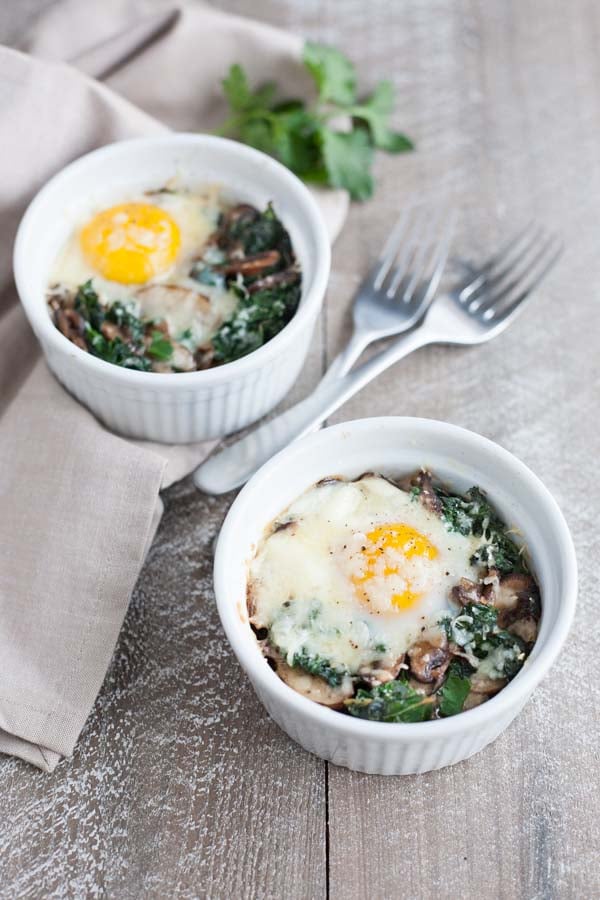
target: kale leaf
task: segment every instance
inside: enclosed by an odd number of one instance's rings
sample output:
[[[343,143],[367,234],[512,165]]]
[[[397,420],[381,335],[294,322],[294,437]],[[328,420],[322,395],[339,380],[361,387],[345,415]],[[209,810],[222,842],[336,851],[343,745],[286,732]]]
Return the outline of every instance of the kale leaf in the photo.
[[[287,261],[293,256],[289,235],[275,212],[270,202],[262,213],[255,209],[254,215],[243,216],[232,220],[222,234],[221,241],[227,244],[240,243],[246,255],[252,255],[276,248]]]
[[[517,636],[504,629],[500,629],[497,624],[498,610],[494,606],[478,603],[471,603],[465,605],[457,616],[445,619],[443,623],[448,638],[475,658],[482,661],[487,660],[493,664],[494,673],[491,677],[499,677],[513,678],[521,667],[526,655],[525,643]]]
[[[471,487],[464,496],[450,494],[437,486],[436,493],[442,503],[442,514],[449,529],[467,535],[482,537],[485,541],[472,556],[470,561],[472,565],[483,565],[496,568],[503,574],[511,572],[526,572],[527,568],[525,560],[520,549],[507,533],[507,527],[479,487]]]
[[[432,718],[435,706],[435,697],[422,695],[413,689],[406,680],[395,680],[374,687],[369,690],[359,689],[354,698],[345,701],[345,708],[351,715],[368,720],[398,723],[421,722]]]
[[[371,168],[375,148],[394,153],[405,152],[413,149],[413,143],[405,135],[392,130],[388,122],[394,106],[394,88],[389,81],[379,82],[370,96],[363,99],[357,98],[357,76],[353,64],[337,49],[308,41],[304,46],[303,61],[317,88],[317,101],[309,105],[298,99],[276,100],[277,88],[272,82],[255,90],[251,89],[244,71],[240,65],[232,66],[222,84],[231,112],[221,131],[263,151],[278,159],[306,181],[347,189],[353,199],[364,200],[374,192]],[[350,131],[339,129],[339,118],[350,119]]]
[[[292,667],[298,667],[311,674],[323,678],[331,687],[336,687],[340,685],[343,679],[347,674],[346,669],[334,667],[331,662],[318,655],[310,655],[304,647],[302,650],[294,654],[291,663]]]
[[[92,328],[98,331],[101,327],[104,321],[105,313],[104,309],[100,303],[98,295],[93,287],[91,278],[83,284],[79,286],[75,298],[75,309]]]
[[[300,299],[301,285],[297,284],[285,285],[259,291],[252,294],[244,293],[233,316],[222,325],[212,340],[216,362],[221,363],[231,362],[257,349],[281,331],[294,315]]]
[[[138,317],[120,301],[115,301],[105,311],[105,319],[115,324],[121,328],[127,329],[130,335],[132,341],[138,343],[142,341],[144,333],[144,322]]]
[[[137,348],[133,347],[119,338],[108,339],[101,333],[97,331],[87,323],[85,333],[85,339],[91,352],[96,356],[106,361],[122,367],[143,371],[150,371],[150,362],[143,356],[138,354]]]
[[[104,361],[127,368],[143,371],[149,371],[151,367],[150,362],[144,355],[144,347],[142,341],[144,330],[143,322],[118,301],[106,308],[101,304],[97,293],[93,287],[92,280],[88,281],[78,287],[74,303],[75,310],[80,314],[85,323],[84,339],[90,352]],[[126,329],[130,339],[124,340],[118,336],[110,339],[100,332],[105,320]]]
[[[437,692],[438,700],[438,708],[441,716],[446,717],[458,714],[463,710],[464,703],[471,687],[471,683],[469,675],[472,670],[466,661],[456,658],[450,664],[444,684]]]

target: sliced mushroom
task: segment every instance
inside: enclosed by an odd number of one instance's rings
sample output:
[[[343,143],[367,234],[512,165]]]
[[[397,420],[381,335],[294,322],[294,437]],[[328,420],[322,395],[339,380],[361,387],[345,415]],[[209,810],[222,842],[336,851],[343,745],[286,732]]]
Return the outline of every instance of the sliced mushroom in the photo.
[[[344,700],[348,699],[354,695],[354,689],[352,679],[348,676],[344,677],[341,684],[336,687],[331,686],[322,678],[310,674],[299,668],[290,667],[284,660],[279,653],[272,648],[265,642],[263,646],[263,652],[272,662],[279,677],[287,684],[297,692],[322,705],[338,709],[343,707]]]
[[[482,603],[490,605],[494,600],[494,589],[493,584],[482,582],[474,582],[465,578],[461,578],[458,584],[453,587],[450,592],[451,600],[456,604],[463,606],[472,603]]]
[[[100,330],[104,337],[108,340],[113,340],[117,337],[122,337],[122,334],[117,324],[105,320],[102,324]]]
[[[209,368],[213,365],[215,353],[212,343],[207,343],[198,347],[194,356],[197,370],[201,370]]]
[[[56,300],[56,305],[52,306],[54,315],[54,320],[57,327],[65,337],[82,349],[87,349],[83,336],[85,325],[83,318],[71,307],[63,308],[59,300]]]
[[[411,673],[419,682],[439,684],[445,673],[450,661],[450,656],[447,637],[441,629],[433,627],[423,632],[419,640],[412,644],[407,653]]]
[[[405,491],[410,492],[412,488],[419,488],[420,491],[419,496],[420,501],[427,510],[441,516],[442,510],[442,505],[441,501],[433,487],[433,480],[431,475],[426,469],[419,472],[404,478],[399,482],[399,486]]]
[[[285,270],[267,275],[254,281],[247,286],[248,292],[251,294],[264,290],[291,285],[297,283],[300,278],[300,273],[298,269],[294,268],[290,268]]]
[[[402,668],[406,668],[404,661],[404,653],[392,663],[388,663],[384,660],[376,660],[372,663],[361,668],[358,673],[361,679],[371,687],[386,683],[397,678]]]
[[[245,276],[252,276],[259,275],[267,269],[274,267],[280,262],[280,253],[276,250],[269,250],[239,259],[229,260],[221,266],[214,267],[215,271],[228,275],[241,274]]]
[[[180,343],[174,342],[173,345],[173,354],[170,360],[171,365],[173,368],[183,372],[192,371],[196,370],[196,365],[193,353],[187,348]]]
[[[500,577],[495,593],[494,604],[499,609],[498,623],[501,628],[507,628],[518,621],[531,619],[535,624],[539,620],[541,612],[539,588],[531,575],[520,573],[513,573]]]
[[[475,707],[481,704],[487,700],[487,695],[470,691],[463,705],[463,711],[466,711]]]
[[[494,679],[490,678],[486,675],[476,671],[471,677],[471,691],[475,693],[490,696],[495,694],[499,691],[508,683],[508,679],[504,678]]]
[[[532,617],[519,618],[509,626],[507,630],[512,634],[518,637],[526,644],[533,644],[537,638],[538,630],[538,621]]]

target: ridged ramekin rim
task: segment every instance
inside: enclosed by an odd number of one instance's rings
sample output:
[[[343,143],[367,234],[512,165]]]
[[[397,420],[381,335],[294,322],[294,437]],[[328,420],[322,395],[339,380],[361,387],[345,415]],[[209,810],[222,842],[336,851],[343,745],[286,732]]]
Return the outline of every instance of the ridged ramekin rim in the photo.
[[[180,132],[148,137],[136,137],[111,143],[86,153],[65,166],[47,181],[30,202],[18,226],[13,253],[13,270],[18,293],[28,317],[35,325],[44,349],[46,342],[55,350],[92,375],[114,384],[151,388],[172,392],[178,389],[208,387],[238,380],[282,354],[294,341],[301,329],[310,327],[319,313],[329,278],[331,259],[330,241],[324,221],[316,201],[304,184],[290,170],[266,154],[238,142],[212,135]],[[31,297],[27,288],[28,281],[26,275],[28,248],[36,233],[36,219],[47,197],[51,192],[99,158],[118,154],[136,146],[191,145],[213,146],[216,150],[224,145],[232,152],[255,162],[274,176],[303,208],[311,223],[317,252],[314,276],[309,289],[293,318],[277,335],[261,347],[242,358],[215,368],[187,373],[155,373],[130,370],[108,363],[77,347],[56,328],[47,314],[44,298]]]
[[[443,739],[482,728],[520,708],[554,663],[566,639],[574,616],[577,591],[577,562],[571,534],[558,504],[540,479],[517,457],[493,441],[462,427],[433,419],[394,416],[358,419],[331,426],[307,437],[280,452],[259,470],[242,490],[230,508],[222,527],[215,552],[214,583],[217,606],[224,630],[235,654],[251,681],[269,694],[274,702],[315,725],[358,740],[374,739],[379,742],[405,744],[413,741]],[[267,481],[274,468],[293,464],[305,454],[317,452],[320,441],[335,439],[336,435],[365,429],[398,427],[399,422],[440,433],[439,437],[450,434],[466,442],[475,443],[482,452],[500,457],[512,470],[516,477],[527,479],[535,489],[540,506],[552,519],[563,549],[564,589],[555,622],[533,660],[527,662],[517,677],[487,702],[453,717],[420,723],[378,723],[342,715],[302,696],[285,684],[255,651],[254,637],[249,629],[243,636],[235,620],[237,613],[228,597],[225,573],[229,542],[235,539],[236,519],[248,513],[244,510],[248,501]]]

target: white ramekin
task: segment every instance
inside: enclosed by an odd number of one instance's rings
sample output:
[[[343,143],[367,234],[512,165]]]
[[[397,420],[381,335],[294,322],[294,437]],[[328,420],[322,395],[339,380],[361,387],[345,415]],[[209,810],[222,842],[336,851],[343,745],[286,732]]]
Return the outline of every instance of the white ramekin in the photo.
[[[111,428],[123,435],[165,442],[189,442],[222,436],[248,425],[272,409],[289,391],[304,363],[327,284],[330,265],[330,247],[326,228],[317,204],[305,186],[290,171],[266,155],[241,144],[213,136],[190,134],[173,134],[114,143],[81,157],[52,178],[32,201],[19,227],[14,250],[15,281],[23,305],[50,367],[65,387]],[[290,323],[270,342],[244,358],[214,369],[182,374],[158,374],[133,371],[109,364],[74,346],[53,326],[44,299],[54,258],[71,231],[97,210],[136,192],[158,187],[177,175],[186,186],[218,181],[230,198],[263,207],[271,200],[290,234],[304,276],[300,307]]]
[[[272,718],[304,748],[333,763],[364,772],[382,774],[408,774],[428,771],[457,763],[479,751],[496,738],[516,716],[556,658],[567,635],[574,613],[577,588],[576,558],[570,533],[558,506],[546,488],[526,466],[503,448],[470,431],[434,420],[392,417],[359,420],[334,426],[310,436],[281,452],[260,470],[239,494],[223,524],[216,551],[214,575],[217,604],[224,629],[237,657]],[[246,606],[247,566],[265,526],[302,492],[328,474],[355,477],[369,470],[392,476],[406,474],[424,465],[460,492],[475,484],[483,488],[504,518],[524,535],[541,589],[543,610],[538,639],[523,669],[507,687],[483,705],[451,718],[417,724],[388,724],[355,719],[319,705],[295,692],[279,679],[262,655],[249,624]]]

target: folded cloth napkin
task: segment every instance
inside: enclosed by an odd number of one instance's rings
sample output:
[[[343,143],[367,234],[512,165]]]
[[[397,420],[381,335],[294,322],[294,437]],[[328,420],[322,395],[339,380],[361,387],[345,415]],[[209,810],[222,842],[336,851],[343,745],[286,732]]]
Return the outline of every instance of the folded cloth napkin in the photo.
[[[167,128],[207,131],[226,114],[220,98],[220,81],[231,62],[241,62],[257,81],[273,78],[296,95],[302,89],[301,40],[259,23],[227,15],[196,3],[184,7],[175,27],[107,80],[108,88],[57,59],[82,59],[90,45],[128,28],[141,16],[157,11],[157,3],[106,0],[100,5],[63,0],[39,21],[21,52],[0,47],[0,143],[3,165],[0,193],[0,737],[0,749],[51,772],[63,756],[70,755],[105,676],[133,587],[162,514],[160,491],[190,471],[212,448],[206,444],[176,447],[125,440],[108,431],[67,393],[47,370],[17,300],[11,276],[11,249],[19,218],[34,193],[53,174],[72,159],[104,143],[136,135],[159,133]],[[319,197],[333,237],[343,221],[348,199],[333,191]]]

